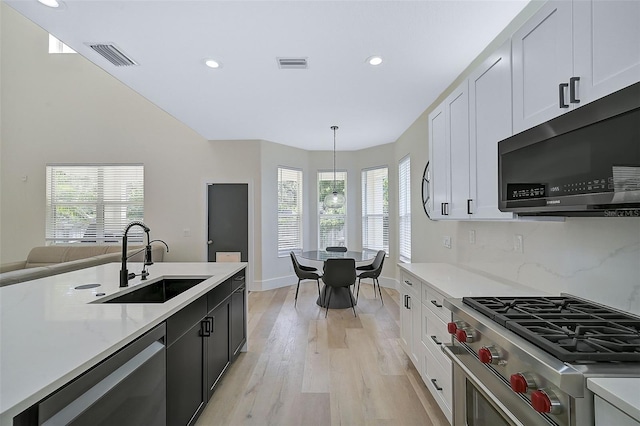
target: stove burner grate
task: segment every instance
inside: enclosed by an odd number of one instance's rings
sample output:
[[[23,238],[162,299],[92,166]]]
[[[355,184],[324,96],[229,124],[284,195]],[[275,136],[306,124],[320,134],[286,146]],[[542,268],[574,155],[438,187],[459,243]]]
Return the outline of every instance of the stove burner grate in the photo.
[[[636,362],[640,361],[640,319],[629,314],[576,298],[566,297],[476,297],[463,298],[463,302],[563,361],[568,362],[617,361],[625,362],[629,361]]]

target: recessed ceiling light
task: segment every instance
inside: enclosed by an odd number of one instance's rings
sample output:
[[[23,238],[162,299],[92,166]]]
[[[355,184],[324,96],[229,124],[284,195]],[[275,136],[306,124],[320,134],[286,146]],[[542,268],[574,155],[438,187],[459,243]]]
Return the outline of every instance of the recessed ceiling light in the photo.
[[[40,3],[48,7],[54,8],[58,8],[60,5],[60,3],[56,0],[38,0]]]
[[[206,60],[205,61],[205,65],[211,68],[216,69],[221,67],[221,64],[217,61],[212,59],[208,59]]]
[[[367,59],[367,63],[373,66],[376,66],[381,65],[383,61],[381,57],[379,56],[372,56],[368,58]]]

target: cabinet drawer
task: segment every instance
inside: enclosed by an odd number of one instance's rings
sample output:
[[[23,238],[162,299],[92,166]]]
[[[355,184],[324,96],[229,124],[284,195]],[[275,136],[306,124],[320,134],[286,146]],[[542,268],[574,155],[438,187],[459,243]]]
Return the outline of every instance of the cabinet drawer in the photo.
[[[444,296],[427,285],[423,285],[422,294],[422,300],[423,304],[429,308],[439,317],[446,322],[451,322],[451,312],[443,306]]]
[[[441,351],[441,344],[451,343],[451,336],[447,331],[446,323],[440,318],[430,309],[423,304],[422,315],[422,340],[429,349],[434,353],[442,354],[444,359],[450,363],[450,361]]]
[[[439,358],[430,351],[429,348],[425,348],[425,356],[427,385],[434,395],[439,395],[444,401],[449,411],[451,411],[452,403],[452,367],[450,362],[444,365],[440,363]]]
[[[223,282],[207,293],[207,311],[210,311],[217,307],[218,305],[231,295],[232,291],[232,277]]]
[[[202,296],[170,317],[166,321],[167,346],[171,345],[194,325],[202,320],[207,315],[207,301],[206,296]]]
[[[422,284],[420,280],[412,276],[407,274],[403,274],[402,277],[402,285],[403,285],[410,291],[418,295],[421,291]]]

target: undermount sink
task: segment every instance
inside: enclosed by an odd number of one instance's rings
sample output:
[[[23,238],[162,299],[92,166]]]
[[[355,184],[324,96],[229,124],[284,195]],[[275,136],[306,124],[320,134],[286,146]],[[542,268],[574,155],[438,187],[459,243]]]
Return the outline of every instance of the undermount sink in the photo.
[[[123,295],[101,302],[102,303],[163,303],[171,299],[193,287],[205,280],[207,278],[166,278],[144,286]]]

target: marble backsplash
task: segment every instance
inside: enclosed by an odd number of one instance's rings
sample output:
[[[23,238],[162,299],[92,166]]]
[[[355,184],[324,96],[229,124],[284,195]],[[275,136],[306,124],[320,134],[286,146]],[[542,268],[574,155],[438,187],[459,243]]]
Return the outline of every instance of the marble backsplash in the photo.
[[[462,265],[551,293],[568,293],[640,315],[640,219],[632,218],[567,218],[562,222],[531,221],[513,222],[458,222],[456,240],[456,261]],[[514,235],[523,235],[523,249],[521,254],[514,249]],[[475,231],[475,244],[470,244],[469,231]]]

